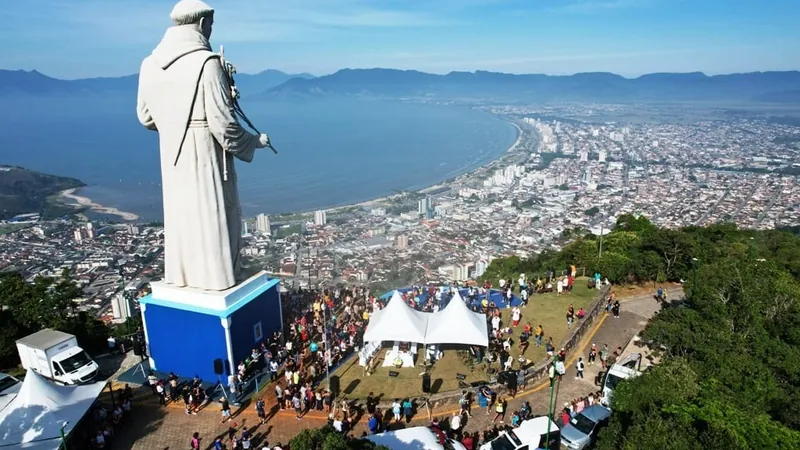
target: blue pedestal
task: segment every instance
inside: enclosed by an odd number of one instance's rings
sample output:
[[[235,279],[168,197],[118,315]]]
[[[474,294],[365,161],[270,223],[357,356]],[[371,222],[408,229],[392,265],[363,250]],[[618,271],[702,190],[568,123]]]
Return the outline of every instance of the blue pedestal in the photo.
[[[214,372],[214,359],[221,359],[225,365],[225,377],[266,338],[276,331],[281,331],[283,323],[278,279],[270,279],[264,271],[228,290],[218,292],[176,287],[163,283],[152,283],[152,294],[140,299],[145,334],[151,368],[164,373],[173,372],[179,376],[191,378],[196,375],[205,380],[214,380],[218,377]]]

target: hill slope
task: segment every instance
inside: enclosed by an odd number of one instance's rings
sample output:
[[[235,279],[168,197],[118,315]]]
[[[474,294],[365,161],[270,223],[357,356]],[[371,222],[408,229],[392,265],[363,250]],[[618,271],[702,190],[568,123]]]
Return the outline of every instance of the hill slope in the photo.
[[[38,213],[49,216],[55,216],[73,211],[71,209],[55,205],[48,201],[49,197],[65,190],[85,186],[80,180],[41,173],[14,166],[0,166],[0,219],[6,220],[18,214],[31,213]]]
[[[721,101],[768,101],[797,102],[796,95],[781,95],[800,89],[800,72],[759,72],[740,74],[707,76],[701,73],[666,73],[650,74],[635,78],[627,78],[609,73],[583,73],[567,76],[552,76],[535,74],[519,75],[480,71],[476,72],[452,72],[446,75],[437,75],[420,72],[385,69],[344,69],[333,74],[312,79],[293,79],[270,90],[267,95],[278,97],[303,96],[343,96],[398,97],[487,98],[535,101]]]
[[[604,236],[602,257],[597,253],[598,239],[589,233],[565,245],[561,251],[547,251],[528,259],[513,257],[494,259],[484,275],[491,281],[514,279],[523,272],[533,281],[551,267],[558,271],[570,263],[607,278],[614,284],[638,281],[655,293],[651,280],[686,280],[681,288],[669,288],[668,302],[662,303],[662,310],[650,319],[640,338],[661,354],[661,361],[638,377],[620,382],[614,390],[611,420],[600,433],[596,446],[597,450],[616,450],[626,448],[682,450],[695,447],[712,450],[800,448],[800,285],[800,238],[787,232],[774,230],[741,230],[730,224],[674,229],[656,228],[643,216],[621,215],[612,232]],[[612,291],[625,292],[625,286],[612,286]],[[563,301],[564,309],[570,301],[568,292]],[[680,291],[686,292],[686,299],[680,299]]]
[[[79,80],[63,80],[47,76],[37,71],[9,70],[0,70],[0,96],[17,95],[69,95],[118,93],[135,95],[138,84],[138,74],[119,77],[77,79]],[[303,79],[314,78],[309,74],[289,74],[276,70],[271,69],[255,74],[237,74],[235,78],[244,95],[263,92],[288,81],[295,77]]]

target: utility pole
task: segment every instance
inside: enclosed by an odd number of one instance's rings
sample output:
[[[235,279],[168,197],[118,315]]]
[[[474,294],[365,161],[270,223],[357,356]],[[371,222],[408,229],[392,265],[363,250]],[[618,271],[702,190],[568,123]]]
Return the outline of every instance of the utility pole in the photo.
[[[553,374],[550,381],[550,396],[548,414],[549,421],[547,425],[547,431],[545,445],[545,450],[550,450],[550,422],[555,422],[553,421],[554,415],[554,395],[556,380],[559,375],[556,370],[556,363],[558,360],[558,355],[554,352],[552,364],[552,368]]]
[[[64,421],[60,429],[61,445],[61,449],[63,450],[67,450],[66,436],[65,431],[66,427],[69,425],[69,421]]]
[[[602,257],[603,236],[603,227],[601,224],[600,229],[600,235],[599,248],[599,252],[598,259],[601,259]]]
[[[698,258],[692,258],[693,272],[692,294],[692,299],[694,300],[696,292],[697,284],[697,266],[699,262]]]

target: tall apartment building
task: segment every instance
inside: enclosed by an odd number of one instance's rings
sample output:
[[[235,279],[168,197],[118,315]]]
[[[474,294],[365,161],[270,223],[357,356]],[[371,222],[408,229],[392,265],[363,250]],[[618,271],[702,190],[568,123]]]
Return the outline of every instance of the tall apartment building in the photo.
[[[314,224],[317,226],[322,226],[326,225],[327,221],[327,216],[326,211],[322,210],[319,210],[315,212],[314,217]]]
[[[256,216],[256,230],[263,234],[270,235],[270,230],[271,232],[269,217],[265,214],[262,213]]]

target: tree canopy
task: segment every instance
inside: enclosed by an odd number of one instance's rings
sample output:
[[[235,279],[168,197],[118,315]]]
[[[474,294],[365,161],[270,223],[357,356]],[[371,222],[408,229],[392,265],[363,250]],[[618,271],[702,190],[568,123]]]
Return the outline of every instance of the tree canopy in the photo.
[[[338,433],[329,426],[315,429],[304,429],[297,435],[290,440],[289,447],[293,450],[389,450],[387,447],[378,445],[365,439],[348,439]]]
[[[681,229],[668,229],[655,227],[646,217],[621,214],[611,232],[601,237],[580,229],[562,232],[563,246],[559,251],[545,250],[529,258],[510,257],[494,259],[481,278],[491,280],[516,278],[521,272],[533,277],[541,275],[549,268],[560,270],[571,264],[584,268],[587,274],[599,273],[615,284],[651,281],[691,281],[695,267],[724,256],[763,258],[771,260],[794,276],[800,276],[800,240],[790,232],[778,230],[763,231],[741,230],[732,224],[719,224],[706,227],[689,227]]]
[[[51,328],[74,334],[85,349],[90,352],[102,350],[106,344],[109,333],[108,328],[91,314],[76,311],[74,301],[82,295],[81,289],[75,284],[69,271],[65,270],[58,278],[38,277],[30,284],[18,273],[4,274],[0,279],[0,365],[8,367],[19,363],[15,341],[44,328]]]
[[[506,258],[492,262],[486,275],[495,278],[521,273],[538,274],[550,267],[559,269],[569,264],[587,267],[589,274],[598,271],[615,283],[683,280],[687,298],[679,304],[666,306],[650,320],[641,337],[663,352],[661,362],[639,377],[622,382],[615,391],[614,407],[609,426],[600,433],[597,447],[602,450],[650,448],[669,449],[699,448],[710,449],[800,448],[800,359],[800,238],[787,231],[741,230],[730,224],[672,230],[657,228],[644,217],[621,216],[612,232],[603,237],[603,254],[599,257],[599,238],[590,234],[568,242],[561,251],[544,252],[530,259]]]

